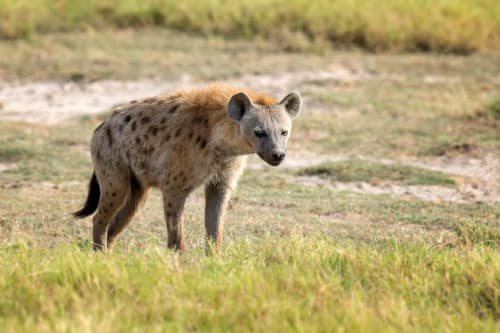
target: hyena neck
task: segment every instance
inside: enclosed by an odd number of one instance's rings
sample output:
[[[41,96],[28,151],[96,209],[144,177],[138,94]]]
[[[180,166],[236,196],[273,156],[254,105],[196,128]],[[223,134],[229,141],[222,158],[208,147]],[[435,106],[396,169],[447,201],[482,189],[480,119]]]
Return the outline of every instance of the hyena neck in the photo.
[[[226,157],[231,157],[256,153],[250,142],[243,135],[238,124],[229,118],[221,121],[219,125],[214,129],[212,137],[212,145],[215,150]]]

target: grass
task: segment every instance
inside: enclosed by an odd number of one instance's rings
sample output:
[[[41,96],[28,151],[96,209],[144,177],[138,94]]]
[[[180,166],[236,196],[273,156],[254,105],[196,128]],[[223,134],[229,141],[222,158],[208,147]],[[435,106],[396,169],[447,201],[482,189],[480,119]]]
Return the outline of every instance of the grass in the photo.
[[[347,182],[365,182],[376,183],[382,181],[389,181],[407,185],[440,185],[451,186],[456,185],[455,181],[447,175],[440,172],[427,170],[419,168],[394,164],[385,164],[377,162],[365,160],[354,159],[342,161],[325,163],[312,167],[305,168],[299,172],[299,175],[313,176],[317,176],[334,181]]]
[[[487,116],[489,116],[498,121],[500,121],[500,97],[496,97],[498,98],[493,99],[491,103],[486,107],[486,112]]]
[[[0,23],[0,38],[25,38],[40,33],[91,29],[161,26],[196,33],[234,37],[272,39],[288,50],[298,50],[312,48],[324,48],[333,45],[352,45],[374,51],[388,50],[403,51],[427,51],[465,53],[476,51],[500,51],[500,10],[495,0],[459,0],[419,1],[387,0],[375,3],[366,0],[332,1],[322,0],[313,2],[300,0],[286,1],[281,0],[263,1],[247,0],[229,4],[224,1],[185,1],[181,2],[169,0],[127,1],[108,0],[78,1],[14,1],[1,0],[0,13],[3,19]]]
[[[197,252],[180,257],[153,247],[138,251],[119,251],[110,256],[97,254],[70,245],[51,249],[35,249],[22,246],[11,246],[0,249],[0,257],[4,266],[0,279],[0,324],[4,331],[74,331],[99,330],[112,332],[141,330],[154,331],[306,331],[310,332],[333,331],[443,331],[492,332],[497,331],[500,314],[499,291],[500,253],[487,247],[434,248],[421,244],[409,244],[390,241],[372,245],[343,244],[323,238],[305,238],[292,236],[281,239],[269,238],[256,242],[242,239],[233,243],[220,258],[205,258]]]

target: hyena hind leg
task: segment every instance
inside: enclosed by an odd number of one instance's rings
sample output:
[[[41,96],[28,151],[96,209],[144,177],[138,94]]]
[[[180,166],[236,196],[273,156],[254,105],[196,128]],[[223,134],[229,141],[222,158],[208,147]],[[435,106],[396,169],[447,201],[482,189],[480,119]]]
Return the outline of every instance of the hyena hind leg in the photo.
[[[118,236],[130,222],[135,214],[139,206],[144,202],[148,195],[150,189],[147,189],[139,183],[133,175],[130,182],[130,189],[125,203],[114,217],[111,222],[108,229],[107,238],[107,243],[108,247],[111,247]]]
[[[107,235],[109,224],[116,213],[123,205],[130,189],[130,184],[122,179],[124,177],[116,177],[104,179],[98,177],[98,179],[101,192],[97,212],[94,216],[93,221],[93,241],[95,250],[106,250],[107,246]]]

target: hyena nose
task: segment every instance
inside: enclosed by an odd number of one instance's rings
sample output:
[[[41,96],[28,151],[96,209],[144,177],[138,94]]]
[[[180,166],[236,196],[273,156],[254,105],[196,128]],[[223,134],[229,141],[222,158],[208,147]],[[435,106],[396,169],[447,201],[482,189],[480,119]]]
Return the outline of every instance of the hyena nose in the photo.
[[[272,153],[272,157],[275,161],[279,162],[278,161],[280,162],[283,161],[285,157],[285,153],[283,152],[274,152]]]

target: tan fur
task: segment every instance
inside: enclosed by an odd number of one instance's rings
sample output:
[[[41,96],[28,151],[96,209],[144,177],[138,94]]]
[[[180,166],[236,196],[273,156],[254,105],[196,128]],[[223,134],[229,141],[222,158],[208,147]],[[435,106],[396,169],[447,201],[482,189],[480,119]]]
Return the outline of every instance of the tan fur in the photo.
[[[254,147],[242,134],[238,124],[228,116],[227,104],[231,96],[239,92],[245,92],[254,103],[266,108],[278,103],[271,95],[254,92],[248,89],[222,85],[211,85],[198,89],[184,90],[128,103],[115,108],[112,115],[97,128],[92,139],[91,151],[95,172],[100,190],[100,197],[97,212],[94,218],[93,230],[95,247],[106,249],[132,218],[138,205],[144,200],[151,186],[160,187],[163,195],[165,216],[168,230],[168,246],[183,250],[185,246],[182,228],[182,212],[186,198],[194,189],[204,183],[207,187],[207,210],[215,209],[217,214],[214,218],[208,210],[207,219],[221,220],[230,193],[245,164],[245,154],[255,153]],[[222,237],[222,221],[214,227],[207,226],[207,232],[219,244]]]

